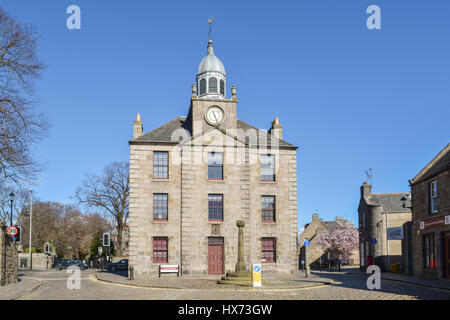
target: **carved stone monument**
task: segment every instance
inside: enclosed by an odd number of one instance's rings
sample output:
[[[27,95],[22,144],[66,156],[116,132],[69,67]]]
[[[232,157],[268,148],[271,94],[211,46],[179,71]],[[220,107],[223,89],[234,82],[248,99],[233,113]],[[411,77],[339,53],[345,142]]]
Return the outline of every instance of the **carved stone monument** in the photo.
[[[252,285],[251,273],[246,271],[247,270],[245,261],[244,260],[244,231],[245,221],[241,220],[237,220],[236,224],[238,228],[238,260],[235,267],[235,272],[227,273],[225,277],[218,281],[219,284],[244,285]]]

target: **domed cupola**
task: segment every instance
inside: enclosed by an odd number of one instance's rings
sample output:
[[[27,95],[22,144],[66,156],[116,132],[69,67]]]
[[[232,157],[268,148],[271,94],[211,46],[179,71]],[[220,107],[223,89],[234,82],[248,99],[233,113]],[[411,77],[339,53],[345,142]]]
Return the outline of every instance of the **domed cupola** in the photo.
[[[214,55],[213,45],[212,40],[209,40],[208,45],[208,53],[202,60],[199,66],[196,80],[198,90],[197,94],[199,98],[216,99],[226,99],[225,93],[226,91],[226,74],[224,66],[222,62],[219,58]]]

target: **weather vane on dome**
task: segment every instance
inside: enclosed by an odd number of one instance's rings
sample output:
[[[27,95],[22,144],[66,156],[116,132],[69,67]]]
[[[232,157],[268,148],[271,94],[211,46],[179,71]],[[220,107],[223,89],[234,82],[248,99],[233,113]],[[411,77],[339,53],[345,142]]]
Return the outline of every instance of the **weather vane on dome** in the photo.
[[[211,40],[212,24],[212,23],[214,19],[213,15],[208,21],[209,25],[210,25],[209,32],[209,40]]]

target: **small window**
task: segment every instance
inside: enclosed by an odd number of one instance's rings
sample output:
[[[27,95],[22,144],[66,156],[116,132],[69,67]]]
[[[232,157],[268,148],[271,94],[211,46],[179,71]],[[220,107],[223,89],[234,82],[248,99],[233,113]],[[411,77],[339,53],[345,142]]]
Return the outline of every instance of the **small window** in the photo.
[[[434,234],[428,234],[423,236],[423,252],[424,264],[424,268],[429,269],[433,269],[437,268],[437,263],[435,243],[435,239]]]
[[[430,183],[430,210],[432,214],[436,213],[438,212],[437,203],[437,181],[434,181]]]
[[[262,238],[261,240],[262,254],[262,262],[267,263],[275,263],[276,261],[276,238]]]
[[[262,196],[262,221],[265,222],[275,222],[276,220],[275,196]]]
[[[208,219],[214,221],[223,221],[223,195],[219,194],[209,194],[208,197]]]
[[[209,77],[209,88],[208,92],[211,93],[216,93],[218,92],[217,87],[217,79],[215,77],[211,77],[210,79]]]
[[[215,180],[223,180],[223,153],[216,153],[212,152],[214,153],[208,153],[208,179]]]
[[[154,178],[159,179],[168,179],[169,177],[168,152],[160,152],[155,151],[154,154],[154,164],[153,162],[154,168]]]
[[[167,263],[168,261],[168,238],[166,237],[154,237],[153,240],[153,262],[156,263]]]
[[[153,216],[154,220],[163,220],[167,221],[168,219],[168,194],[154,194],[153,197]]]
[[[220,93],[221,95],[225,95],[225,84],[224,80],[220,80]]]
[[[206,81],[205,79],[201,79],[200,82],[200,95],[202,95],[206,93]]]
[[[261,181],[275,181],[275,157],[276,156],[268,154],[270,155],[261,155],[260,159],[261,173]]]

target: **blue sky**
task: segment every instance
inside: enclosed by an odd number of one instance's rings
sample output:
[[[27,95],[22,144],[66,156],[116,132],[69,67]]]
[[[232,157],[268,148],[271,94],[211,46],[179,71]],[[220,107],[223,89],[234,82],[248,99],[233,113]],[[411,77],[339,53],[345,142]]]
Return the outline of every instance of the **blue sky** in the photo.
[[[47,164],[39,185],[32,188],[42,200],[69,201],[85,172],[99,173],[109,162],[128,159],[128,141],[132,136],[132,123],[137,113],[141,113],[146,132],[188,111],[191,91],[199,62],[206,53],[209,17],[214,16],[215,53],[225,64],[229,89],[234,83],[238,91],[238,118],[260,128],[268,128],[272,119],[278,116],[283,127],[283,139],[298,146],[299,225],[307,224],[316,208],[323,219],[345,216],[356,224],[360,185],[366,180],[364,171],[373,167],[373,192],[409,192],[408,182],[450,141],[450,41],[449,1],[364,0],[276,1],[182,1],[2,0],[0,5],[21,22],[35,25],[40,35],[39,56],[48,66],[37,86],[42,111],[47,114],[53,126],[48,139],[37,146],[37,157]],[[82,13],[82,30],[66,29],[66,8],[73,4],[79,5]],[[382,30],[368,30],[366,8],[373,4],[380,5]]]

